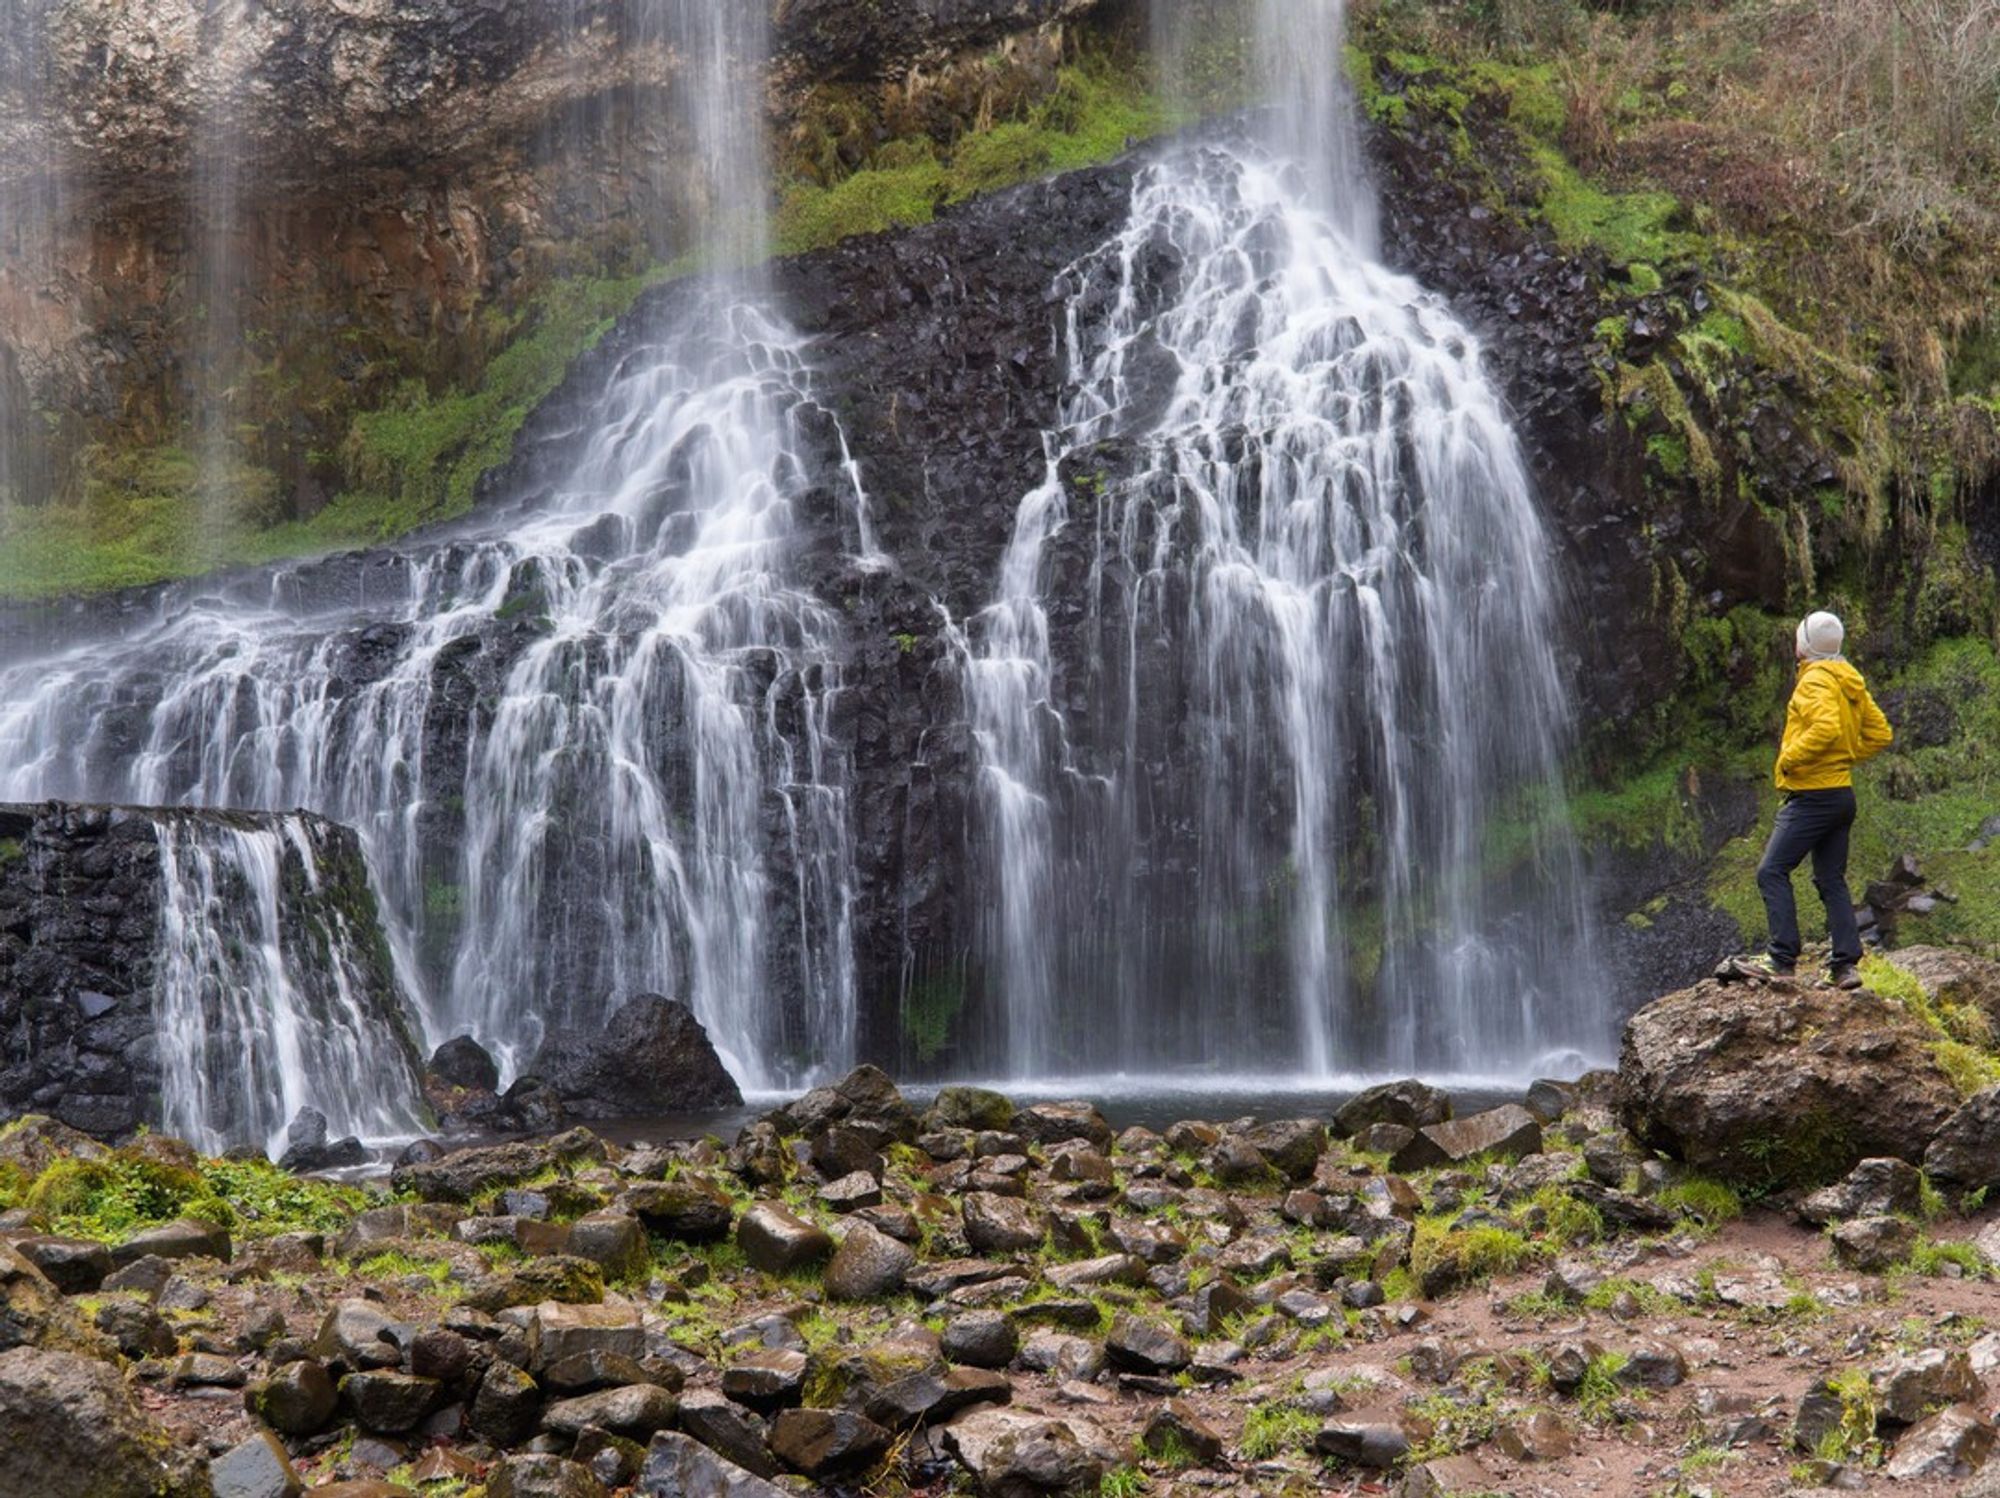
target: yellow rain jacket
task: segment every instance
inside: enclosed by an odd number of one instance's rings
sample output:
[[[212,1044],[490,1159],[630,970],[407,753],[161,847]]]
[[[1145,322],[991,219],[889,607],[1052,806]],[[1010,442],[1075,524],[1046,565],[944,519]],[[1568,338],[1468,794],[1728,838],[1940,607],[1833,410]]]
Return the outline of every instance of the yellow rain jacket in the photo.
[[[1852,786],[1852,768],[1881,752],[1893,741],[1893,729],[1869,693],[1861,673],[1843,658],[1802,663],[1790,703],[1774,781],[1781,791],[1795,792]]]

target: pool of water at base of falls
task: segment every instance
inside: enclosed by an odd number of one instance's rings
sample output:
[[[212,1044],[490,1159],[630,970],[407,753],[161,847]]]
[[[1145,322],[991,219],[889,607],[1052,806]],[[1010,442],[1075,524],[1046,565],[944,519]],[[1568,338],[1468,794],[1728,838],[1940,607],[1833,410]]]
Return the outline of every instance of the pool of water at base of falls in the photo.
[[[1023,1107],[1037,1102],[1079,1100],[1095,1104],[1115,1131],[1137,1126],[1160,1131],[1183,1119],[1223,1122],[1246,1117],[1268,1120],[1304,1117],[1327,1118],[1368,1086],[1399,1079],[1387,1076],[1316,1078],[1263,1078],[1239,1074],[1187,1072],[1149,1075],[1111,1075],[1032,1082],[968,1079],[970,1085],[991,1086]],[[627,1148],[646,1143],[662,1145],[714,1137],[728,1144],[744,1126],[800,1094],[794,1093],[750,1093],[741,1106],[634,1118],[586,1121],[583,1125],[606,1140]],[[1531,1079],[1468,1075],[1423,1078],[1449,1092],[1458,1118],[1522,1098]],[[1588,1068],[1584,1057],[1551,1055],[1545,1076],[1571,1081]],[[400,1151],[394,1146],[382,1149],[370,1164],[334,1174],[358,1180],[383,1174]],[[947,1083],[928,1082],[901,1087],[904,1098],[921,1111]],[[442,1140],[449,1150],[498,1143],[521,1136],[467,1135]]]

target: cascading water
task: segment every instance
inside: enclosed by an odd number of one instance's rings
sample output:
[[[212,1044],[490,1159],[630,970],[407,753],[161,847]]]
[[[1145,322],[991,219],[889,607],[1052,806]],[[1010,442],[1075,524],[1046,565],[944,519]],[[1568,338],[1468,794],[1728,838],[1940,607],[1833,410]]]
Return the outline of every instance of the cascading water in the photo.
[[[1067,274],[1071,387],[1044,483],[1022,501],[995,602],[970,625],[967,681],[985,772],[984,823],[995,866],[985,954],[1000,990],[989,1054],[1015,1077],[1211,1063],[1322,1076],[1409,1069],[1499,1075],[1600,1047],[1581,880],[1560,813],[1560,762],[1569,714],[1554,643],[1557,603],[1546,535],[1498,395],[1482,375],[1477,343],[1438,300],[1373,259],[1374,211],[1338,90],[1341,8],[1337,0],[1262,0],[1258,48],[1277,101],[1253,136],[1188,145],[1140,173],[1126,230]]]
[[[383,976],[368,954],[375,932],[359,929],[324,888],[321,872],[326,856],[315,827],[300,815],[285,816],[276,827],[161,815],[158,826],[164,893],[154,1016],[166,1130],[212,1152],[247,1139],[280,1154],[288,1121],[309,1104],[325,1115],[333,1136],[394,1137],[419,1129],[411,1060],[399,1037],[386,1032],[370,990]]]
[[[469,1031],[517,1072],[553,1028],[593,1027],[630,993],[655,989],[687,1000],[746,1087],[787,1086],[853,1058],[852,879],[843,752],[827,729],[838,694],[838,616],[793,580],[799,503],[838,507],[858,553],[870,552],[864,499],[830,417],[814,404],[802,344],[748,273],[666,301],[652,341],[623,350],[600,398],[576,417],[581,453],[545,496],[477,516],[443,538],[364,559],[307,564],[174,596],[151,625],[0,672],[0,781],[6,795],[248,807],[307,807],[355,827],[363,839],[403,981],[431,1042]],[[662,0],[656,17],[685,63],[686,120],[714,202],[759,199],[763,7]],[[699,254],[710,263],[753,261],[762,210],[721,215]],[[169,1115],[222,1127],[230,1106],[186,1082],[169,1101]],[[203,901],[200,870],[172,862],[178,904]],[[247,1084],[268,1089],[293,1076],[283,1050]],[[334,1117],[308,1071],[300,1095]],[[285,989],[264,984],[264,1003],[289,1005]]]
[[[51,0],[26,0],[17,20],[0,29],[0,96],[19,101],[17,117],[0,134],[0,521],[12,506],[42,501],[48,495],[49,481],[41,419],[30,396],[26,345],[45,318],[43,300],[55,275],[55,238],[63,197],[62,155],[49,121],[53,118],[44,16]]]
[[[246,367],[244,307],[244,151],[248,145],[238,119],[248,82],[248,47],[243,37],[255,11],[248,0],[218,0],[202,13],[200,44],[204,58],[212,58],[216,82],[194,130],[194,170],[190,200],[190,243],[194,248],[194,288],[198,299],[190,345],[188,404],[192,413],[192,446],[200,496],[200,534],[195,554],[211,554],[223,528],[237,521],[250,495],[242,492],[248,468],[234,409]]]

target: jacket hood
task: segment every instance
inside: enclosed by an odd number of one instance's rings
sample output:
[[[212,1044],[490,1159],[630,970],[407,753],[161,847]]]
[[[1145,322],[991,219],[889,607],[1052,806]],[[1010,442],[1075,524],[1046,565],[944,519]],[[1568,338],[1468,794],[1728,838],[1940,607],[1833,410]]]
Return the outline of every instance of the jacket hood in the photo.
[[[1866,692],[1865,680],[1860,672],[1842,656],[1829,659],[1802,663],[1800,670],[1801,680],[1806,674],[1815,672],[1824,673],[1830,677],[1848,699],[1858,701]]]

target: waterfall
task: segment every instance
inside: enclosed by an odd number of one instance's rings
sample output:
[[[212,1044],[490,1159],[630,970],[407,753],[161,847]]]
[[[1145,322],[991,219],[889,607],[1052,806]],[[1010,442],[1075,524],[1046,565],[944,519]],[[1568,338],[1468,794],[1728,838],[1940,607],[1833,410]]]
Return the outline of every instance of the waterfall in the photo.
[[[370,991],[388,976],[368,950],[377,933],[357,927],[322,881],[326,856],[317,831],[303,816],[286,816],[276,828],[165,816],[157,821],[164,898],[153,1021],[161,1071],[162,1123],[168,1131],[214,1153],[247,1139],[282,1154],[287,1124],[307,1104],[326,1115],[332,1137],[405,1138],[420,1127],[409,1055],[377,1020],[384,1006]]]
[[[43,331],[45,298],[56,273],[56,229],[62,205],[62,159],[53,124],[55,116],[45,30],[51,0],[22,5],[13,22],[0,30],[0,97],[19,100],[19,112],[10,129],[0,120],[0,522],[12,506],[45,500],[50,490],[44,431],[30,395],[32,344]]]
[[[200,15],[199,43],[203,57],[214,59],[216,82],[194,127],[189,240],[194,259],[191,279],[198,301],[193,315],[199,325],[189,337],[192,367],[189,380],[192,439],[200,502],[196,556],[210,555],[224,528],[247,514],[252,496],[244,492],[251,455],[245,452],[234,406],[249,365],[243,349],[251,329],[244,315],[244,153],[249,144],[238,115],[246,103],[250,53],[244,33],[254,14],[249,0],[220,0]]]
[[[1397,1071],[1515,1074],[1602,1047],[1578,860],[1559,813],[1569,706],[1554,645],[1559,600],[1548,537],[1499,397],[1481,371],[1478,343],[1439,300],[1374,259],[1374,209],[1340,88],[1340,4],[1262,0],[1257,40],[1275,103],[1250,132],[1188,143],[1138,175],[1127,228],[1065,274],[1070,385],[1043,482],[1022,500],[994,602],[968,626],[967,688],[984,769],[983,826],[993,868],[982,952],[996,996],[987,1048],[1014,1077],[1212,1063],[1319,1076]]]
[[[874,552],[856,468],[831,415],[815,401],[804,342],[777,312],[755,271],[658,294],[644,330],[601,358],[603,388],[575,408],[561,473],[447,529],[368,556],[298,564],[168,591],[156,615],[0,671],[0,783],[6,795],[251,808],[304,807],[355,827],[362,839],[401,980],[428,1042],[471,1032],[518,1074],[554,1030],[595,1027],[632,992],[660,991],[688,1001],[746,1088],[790,1087],[852,1062],[856,1031],[846,750],[829,729],[839,698],[840,617],[798,581],[802,505],[832,517],[861,557]],[[650,12],[684,66],[677,85],[710,201],[741,204],[761,196],[764,20],[759,7],[662,0]],[[340,1120],[312,1067],[275,1042],[254,1066],[195,1096],[183,1125],[218,1129],[244,1102],[221,1093],[300,1096]],[[720,216],[698,252],[711,263],[754,261],[762,209]],[[226,862],[254,889],[269,851],[241,845],[203,850],[184,883],[199,895]],[[244,978],[258,1004],[296,1013],[294,993],[263,968]],[[359,1087],[392,1088],[398,1079],[363,1073]]]

